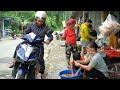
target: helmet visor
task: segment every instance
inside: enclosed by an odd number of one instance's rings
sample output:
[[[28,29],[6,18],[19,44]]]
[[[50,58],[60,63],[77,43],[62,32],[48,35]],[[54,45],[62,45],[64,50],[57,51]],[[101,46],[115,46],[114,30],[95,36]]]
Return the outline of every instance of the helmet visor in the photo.
[[[45,21],[47,19],[43,17],[36,17],[36,19],[43,20]]]

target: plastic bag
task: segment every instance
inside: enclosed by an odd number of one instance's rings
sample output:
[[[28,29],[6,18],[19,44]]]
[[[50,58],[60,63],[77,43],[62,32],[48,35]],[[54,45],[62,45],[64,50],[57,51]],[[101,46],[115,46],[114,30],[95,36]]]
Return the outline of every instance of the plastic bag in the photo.
[[[105,36],[101,33],[96,37],[99,39],[105,38]]]
[[[110,37],[108,36],[113,35],[117,33],[120,29],[120,24],[119,24],[114,16],[110,14],[109,13],[106,19],[102,24],[103,25],[99,26],[100,35],[101,33],[103,37]]]

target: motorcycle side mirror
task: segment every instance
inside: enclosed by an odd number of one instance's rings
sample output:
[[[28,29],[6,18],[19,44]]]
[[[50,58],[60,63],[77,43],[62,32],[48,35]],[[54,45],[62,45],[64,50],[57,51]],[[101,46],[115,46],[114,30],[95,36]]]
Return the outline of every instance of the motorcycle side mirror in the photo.
[[[53,30],[48,30],[47,33],[52,34],[53,32]]]

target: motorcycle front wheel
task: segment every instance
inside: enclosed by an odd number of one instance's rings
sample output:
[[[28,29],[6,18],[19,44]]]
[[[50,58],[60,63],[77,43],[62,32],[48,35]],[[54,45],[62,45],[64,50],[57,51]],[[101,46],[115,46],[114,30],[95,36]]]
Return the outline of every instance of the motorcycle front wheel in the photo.
[[[25,78],[24,75],[21,75],[17,72],[15,79],[24,79]]]

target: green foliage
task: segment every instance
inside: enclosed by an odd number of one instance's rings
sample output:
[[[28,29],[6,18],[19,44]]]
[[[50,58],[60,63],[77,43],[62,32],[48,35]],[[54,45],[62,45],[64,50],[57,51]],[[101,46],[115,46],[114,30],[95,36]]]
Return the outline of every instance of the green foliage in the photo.
[[[81,51],[81,47],[79,43],[77,46],[77,49],[80,53]]]
[[[52,31],[56,31],[60,30],[60,27],[62,27],[62,20],[63,16],[62,18],[63,11],[48,11],[46,12],[47,14],[47,18],[46,22],[50,29],[54,30]]]
[[[46,23],[51,30],[56,31],[60,30],[60,29],[62,26],[62,21],[65,19],[65,21],[69,19],[71,14],[69,13],[72,11],[46,11],[47,15],[47,18]],[[16,22],[20,24],[21,25],[23,24],[21,22],[27,21],[28,23],[34,21],[34,19],[35,11],[0,11],[0,16],[9,17],[7,16],[12,17],[13,17],[15,21]],[[16,29],[14,30],[18,30],[18,29],[15,25],[11,25],[13,30]],[[66,13],[65,16],[65,18],[63,16],[64,13]]]
[[[60,30],[62,26],[62,22],[63,20],[66,21],[71,17],[71,11],[48,11],[46,12],[48,17],[47,18],[47,23],[49,27],[50,28],[54,31],[56,31]],[[64,18],[63,16],[64,13]]]
[[[20,32],[18,28],[19,27],[17,27],[15,22],[16,22],[20,25],[22,26],[23,25],[22,22],[27,21],[25,22],[29,22],[28,23],[33,21],[34,19],[34,17],[35,11],[0,11],[0,17],[11,17],[12,18],[11,29],[16,31],[16,33],[20,33]]]
[[[28,23],[29,22],[33,21],[34,17],[35,11],[3,11],[1,12],[3,17],[13,17],[15,21],[19,23],[24,21],[25,19]]]

